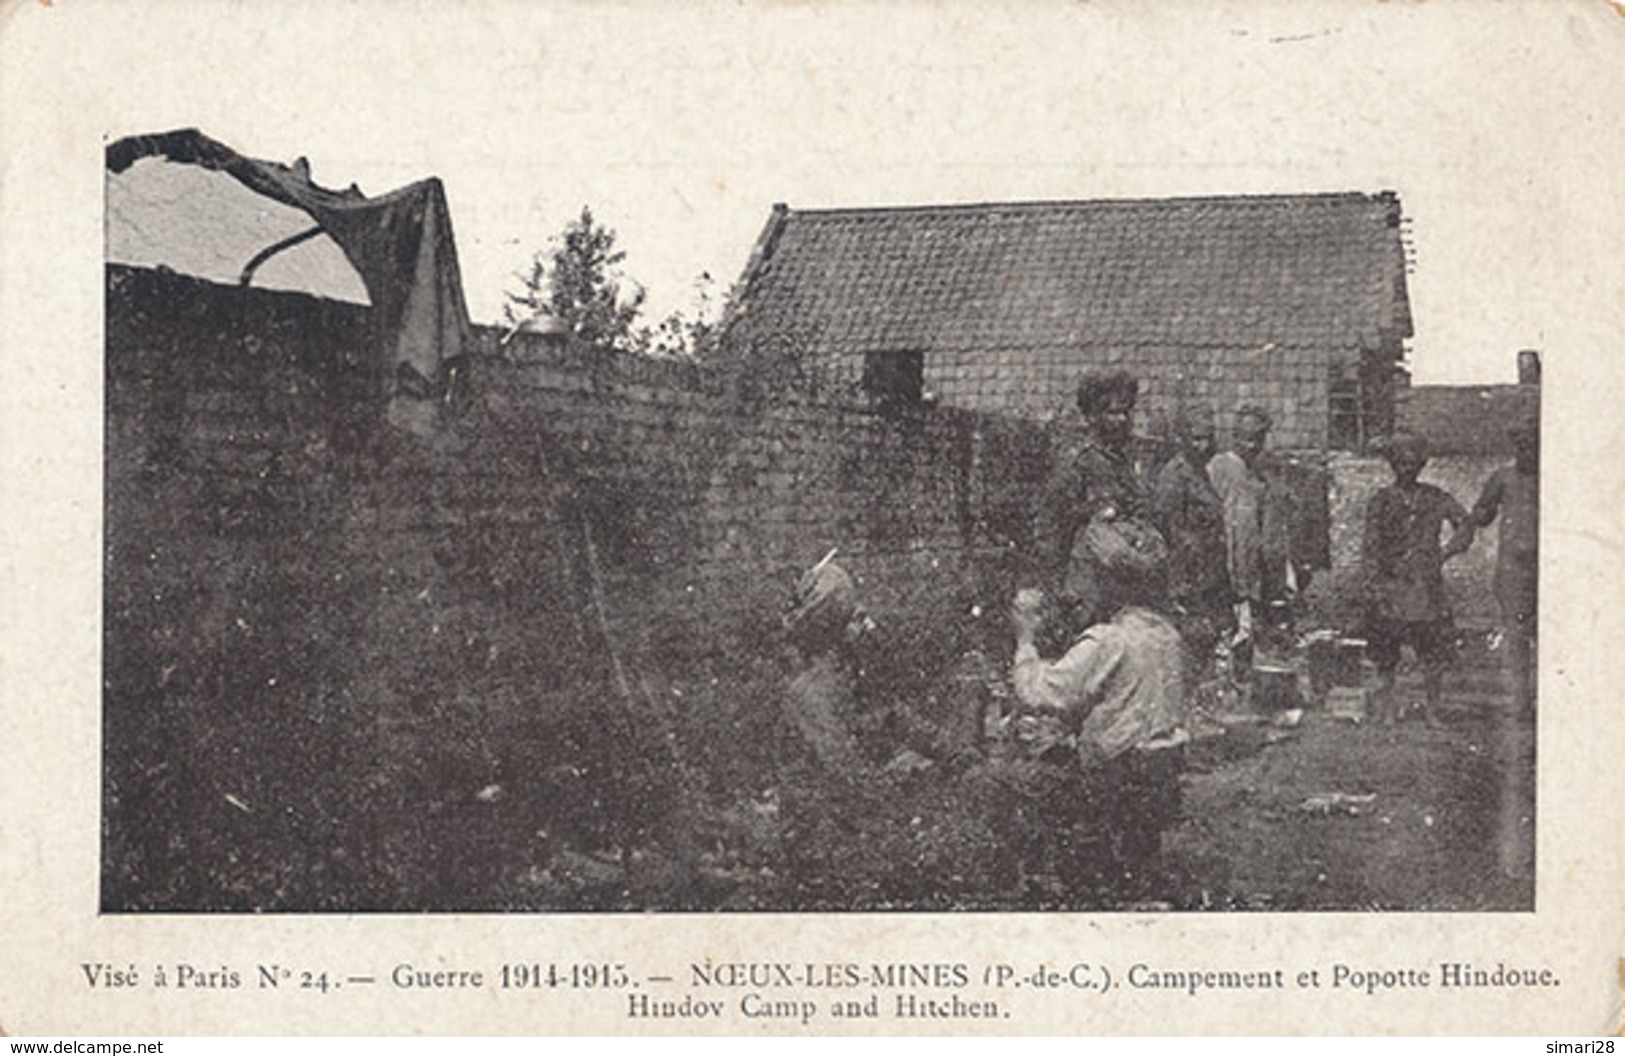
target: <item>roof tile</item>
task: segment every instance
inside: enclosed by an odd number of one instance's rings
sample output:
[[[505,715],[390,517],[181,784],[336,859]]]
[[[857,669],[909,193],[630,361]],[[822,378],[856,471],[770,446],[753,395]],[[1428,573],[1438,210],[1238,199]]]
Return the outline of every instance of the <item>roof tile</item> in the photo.
[[[745,311],[756,318],[791,318],[823,350],[857,355],[870,349],[1173,345],[1207,347],[1373,348],[1384,335],[1409,336],[1411,329],[1395,195],[1340,194],[1124,201],[1091,201],[775,212],[772,237],[745,276]]]

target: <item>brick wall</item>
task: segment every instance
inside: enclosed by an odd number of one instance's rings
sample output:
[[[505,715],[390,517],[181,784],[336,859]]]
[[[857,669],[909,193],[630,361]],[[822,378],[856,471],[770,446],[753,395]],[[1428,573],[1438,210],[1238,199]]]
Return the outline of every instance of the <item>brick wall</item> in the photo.
[[[1125,368],[1141,380],[1136,426],[1144,434],[1157,435],[1167,415],[1182,401],[1201,401],[1213,409],[1221,438],[1228,438],[1237,408],[1250,403],[1264,406],[1276,421],[1272,444],[1289,450],[1320,451],[1327,445],[1329,409],[1328,353],[1310,349],[1246,349],[1155,346],[1124,348],[1078,346],[929,351],[925,356],[924,386],[946,405],[1044,419],[1070,412],[1080,373],[1088,366]],[[849,358],[841,378],[851,387],[861,375],[861,361]]]
[[[1212,408],[1221,443],[1231,438],[1238,410],[1245,405],[1261,405],[1274,419],[1270,446],[1285,450],[1313,451],[1325,449],[1328,417],[1327,354],[1311,349],[1240,349],[1144,348],[1107,357],[1142,376],[1140,413],[1148,424],[1174,411],[1181,401],[1196,400]]]
[[[802,398],[678,364],[521,344],[502,347],[485,331],[467,392],[452,411],[454,442],[423,446],[368,429],[378,410],[355,368],[368,326],[364,311],[295,295],[236,290],[148,272],[110,269],[107,307],[104,904],[106,909],[496,909],[511,885],[479,871],[519,868],[549,839],[625,846],[689,785],[745,789],[768,773],[779,679],[778,611],[797,572],[836,546],[893,643],[891,662],[928,676],[971,636],[996,635],[1046,451],[1041,434],[1021,422],[941,408],[891,416],[828,399]]]
[[[1404,386],[1396,394],[1398,427],[1425,439],[1435,454],[1462,456],[1500,456],[1510,459],[1513,450],[1507,429],[1514,424],[1539,421],[1540,385],[1456,386]]]

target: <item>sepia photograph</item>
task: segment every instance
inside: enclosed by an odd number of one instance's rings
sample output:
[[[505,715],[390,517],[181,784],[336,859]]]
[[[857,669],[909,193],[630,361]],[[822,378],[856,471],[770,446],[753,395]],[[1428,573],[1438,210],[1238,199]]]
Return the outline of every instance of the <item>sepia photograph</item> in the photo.
[[[1625,130],[1606,107],[1624,85],[1625,20],[1611,3],[830,3],[289,5],[281,14],[195,0],[134,23],[103,3],[16,5],[1,22],[0,295],[15,383],[2,394],[9,576],[0,673],[18,766],[0,778],[4,885],[25,953],[0,979],[0,1031],[38,1033],[66,1020],[178,1033],[1438,1033],[1610,1029],[1622,1006],[1618,752],[1625,750],[1612,645],[1621,619],[1619,283]]]
[[[507,293],[500,322],[470,320],[444,187],[434,176],[375,196],[318,185],[307,162],[256,161],[194,129],[122,138],[107,146],[103,908],[108,911],[981,910],[1528,910],[1532,907],[1540,350],[1505,348],[1499,385],[1416,384],[1409,221],[1396,191],[794,209],[776,203],[714,318],[678,312],[650,327],[615,234],[585,206]]]

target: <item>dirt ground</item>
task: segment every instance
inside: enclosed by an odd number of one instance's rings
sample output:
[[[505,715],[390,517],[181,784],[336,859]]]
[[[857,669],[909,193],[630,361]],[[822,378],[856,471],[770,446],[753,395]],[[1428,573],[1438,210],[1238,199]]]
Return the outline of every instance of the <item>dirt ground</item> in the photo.
[[[1169,895],[1194,907],[1265,910],[1532,910],[1534,906],[1534,724],[1513,719],[1493,668],[1460,671],[1447,686],[1441,726],[1432,729],[1415,720],[1395,726],[1357,725],[1311,710],[1293,730],[1232,730],[1205,755],[1187,776],[1183,821],[1164,838],[1176,886]],[[1421,686],[1406,679],[1400,689],[1416,698]],[[1358,799],[1326,802],[1327,793],[1341,793]]]
[[[580,854],[543,870],[539,908],[578,907],[713,910],[830,910],[1525,911],[1534,908],[1534,724],[1512,716],[1497,662],[1480,640],[1472,640],[1447,684],[1440,725],[1431,728],[1417,718],[1394,726],[1370,725],[1311,706],[1290,726],[1259,716],[1229,716],[1189,748],[1180,819],[1164,834],[1162,867],[1133,890],[1074,891],[1040,877],[1011,882],[1008,841],[974,804],[973,781],[940,768],[911,774],[844,802],[796,839],[789,802],[817,792],[781,786],[694,821],[689,855],[649,848],[616,866]],[[1414,673],[1401,673],[1401,698],[1419,701],[1421,688]]]
[[[321,775],[336,774],[365,783],[374,772],[335,757],[290,770],[271,757],[231,755],[233,744],[269,745],[278,713],[258,708],[206,715],[213,739],[155,742],[142,825],[130,833],[145,856],[115,859],[143,899],[111,910],[418,910],[486,912],[1171,910],[1176,911],[1527,911],[1534,908],[1535,724],[1513,717],[1495,655],[1479,637],[1447,681],[1441,725],[1372,726],[1310,705],[1289,725],[1256,714],[1208,724],[1188,750],[1179,819],[1163,833],[1163,861],[1133,889],[1070,889],[1051,872],[1014,868],[1013,839],[999,823],[1004,793],[977,779],[985,765],[976,751],[893,766],[903,755],[878,754],[875,778],[861,783],[818,781],[777,766],[771,706],[748,711],[761,722],[731,738],[722,757],[766,761],[737,773],[680,772],[661,756],[647,774],[627,768],[625,751],[597,759],[565,745],[576,764],[537,769],[529,741],[513,746],[514,767],[421,768],[417,785],[360,785],[371,813],[343,814]],[[223,786],[210,775],[246,773],[254,762],[258,784]],[[693,683],[682,688],[698,712],[709,714],[715,704]],[[1420,697],[1413,673],[1400,681],[1407,700]],[[618,731],[610,747],[625,748],[629,736]],[[297,727],[281,741],[305,744]]]

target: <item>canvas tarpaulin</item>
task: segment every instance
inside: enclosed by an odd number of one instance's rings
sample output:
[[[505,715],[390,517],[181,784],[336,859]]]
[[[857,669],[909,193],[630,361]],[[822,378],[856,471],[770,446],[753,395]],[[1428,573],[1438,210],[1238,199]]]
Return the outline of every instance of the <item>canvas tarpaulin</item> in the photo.
[[[358,273],[372,307],[370,355],[366,358],[374,392],[389,399],[389,419],[421,433],[432,429],[435,418],[430,402],[444,384],[444,368],[463,354],[469,337],[469,323],[448,209],[441,181],[432,177],[376,197],[366,197],[354,186],[338,192],[314,184],[303,159],[290,166],[246,157],[193,129],[124,138],[107,147],[106,164],[110,173],[122,173],[144,158],[157,158],[225,173],[256,194],[305,212],[335,242]]]

